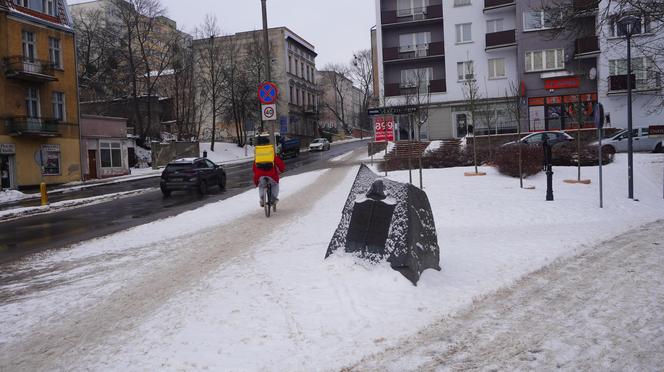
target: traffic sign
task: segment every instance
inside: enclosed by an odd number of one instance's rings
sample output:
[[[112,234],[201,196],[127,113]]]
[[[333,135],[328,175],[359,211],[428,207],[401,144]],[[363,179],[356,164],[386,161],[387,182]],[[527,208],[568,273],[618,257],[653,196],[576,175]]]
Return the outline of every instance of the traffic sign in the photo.
[[[277,115],[276,112],[276,104],[264,104],[261,111],[262,113],[262,117],[263,121],[267,121],[276,120]]]
[[[258,96],[259,100],[262,104],[267,105],[276,103],[277,98],[278,94],[278,89],[275,83],[269,82],[265,82],[260,85],[258,91]]]

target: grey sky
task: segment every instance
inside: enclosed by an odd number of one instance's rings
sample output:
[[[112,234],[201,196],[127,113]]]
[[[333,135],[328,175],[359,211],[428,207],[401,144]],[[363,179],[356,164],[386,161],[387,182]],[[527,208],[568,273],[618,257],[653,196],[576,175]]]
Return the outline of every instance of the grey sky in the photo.
[[[313,43],[319,56],[317,60],[317,66],[320,70],[329,62],[348,62],[352,57],[352,53],[357,50],[370,48],[370,28],[375,25],[374,0],[267,0],[268,8],[268,22],[270,27],[286,26],[309,42]],[[161,0],[167,8],[169,17],[178,22],[179,27],[189,32],[202,23],[206,14],[215,14],[224,33],[232,33],[262,28],[260,0]],[[84,0],[68,0],[70,4],[82,2]]]

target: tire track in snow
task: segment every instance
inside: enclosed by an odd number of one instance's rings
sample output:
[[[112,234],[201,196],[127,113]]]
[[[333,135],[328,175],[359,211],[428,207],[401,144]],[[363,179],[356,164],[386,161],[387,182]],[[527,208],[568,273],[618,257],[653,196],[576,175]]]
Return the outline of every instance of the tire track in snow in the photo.
[[[122,345],[128,331],[135,330],[173,296],[191,289],[208,277],[211,272],[229,264],[254,250],[257,243],[298,216],[307,213],[320,198],[333,190],[338,180],[344,178],[349,171],[356,169],[351,161],[345,164],[338,164],[319,176],[312,186],[308,187],[305,192],[282,199],[278,213],[267,221],[256,200],[256,212],[226,224],[202,232],[193,237],[174,240],[169,251],[178,252],[176,256],[156,258],[133,276],[125,278],[121,288],[108,295],[104,300],[71,313],[56,316],[32,330],[29,337],[15,340],[11,344],[0,345],[0,366],[9,370],[66,370],[82,368],[75,362],[102,348],[112,354],[113,345]],[[295,338],[299,334],[298,325],[288,321]],[[267,222],[271,229],[256,229],[256,226],[263,226]],[[111,281],[113,272],[107,272],[108,277]],[[128,270],[136,269],[131,267],[121,267]]]

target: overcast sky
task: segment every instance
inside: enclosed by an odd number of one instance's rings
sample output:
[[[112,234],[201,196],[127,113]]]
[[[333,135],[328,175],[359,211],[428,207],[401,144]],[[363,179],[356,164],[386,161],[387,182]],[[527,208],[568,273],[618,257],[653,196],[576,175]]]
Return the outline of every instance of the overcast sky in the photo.
[[[375,25],[374,0],[267,0],[269,27],[286,26],[314,45],[319,56],[317,60],[317,68],[321,69],[329,62],[348,62],[352,57],[352,53],[357,50],[370,48],[370,28]],[[176,21],[179,27],[189,32],[202,23],[206,14],[215,14],[224,33],[232,33],[262,28],[260,0],[161,0],[168,10],[168,16]],[[82,0],[67,0],[71,4],[85,2]]]

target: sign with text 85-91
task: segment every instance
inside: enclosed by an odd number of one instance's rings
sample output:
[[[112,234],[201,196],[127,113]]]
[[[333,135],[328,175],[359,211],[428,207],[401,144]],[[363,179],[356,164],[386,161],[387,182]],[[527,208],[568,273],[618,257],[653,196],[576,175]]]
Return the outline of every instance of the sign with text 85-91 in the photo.
[[[378,142],[390,141],[394,141],[394,116],[379,116],[375,118],[374,128],[375,132],[375,141]]]

